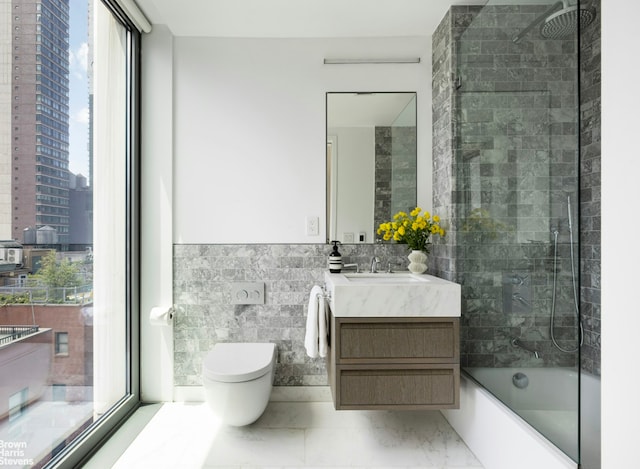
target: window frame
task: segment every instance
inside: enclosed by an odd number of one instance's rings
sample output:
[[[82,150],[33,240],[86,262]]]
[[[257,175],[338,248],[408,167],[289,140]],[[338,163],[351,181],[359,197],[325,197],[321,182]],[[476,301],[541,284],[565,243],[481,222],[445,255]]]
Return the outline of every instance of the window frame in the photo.
[[[63,356],[69,356],[69,333],[66,331],[55,331],[54,348],[54,356],[58,357]],[[65,345],[65,349],[63,352],[61,349],[61,345]],[[65,341],[59,340],[64,336]]]
[[[126,340],[126,360],[127,390],[126,394],[79,436],[46,464],[45,468],[59,468],[63,469],[79,467],[88,461],[117,428],[133,414],[140,404],[140,212],[140,52],[141,36],[140,32],[115,0],[100,0],[127,31],[127,113],[126,184],[127,188],[126,201]]]

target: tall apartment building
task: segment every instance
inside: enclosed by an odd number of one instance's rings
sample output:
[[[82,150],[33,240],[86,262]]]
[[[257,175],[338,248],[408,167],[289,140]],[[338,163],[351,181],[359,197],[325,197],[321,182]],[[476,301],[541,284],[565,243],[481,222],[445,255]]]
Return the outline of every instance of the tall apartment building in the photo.
[[[69,0],[11,0],[0,4],[0,172],[0,238],[22,240],[23,231],[27,228],[53,227],[58,235],[58,242],[64,246],[69,241]]]

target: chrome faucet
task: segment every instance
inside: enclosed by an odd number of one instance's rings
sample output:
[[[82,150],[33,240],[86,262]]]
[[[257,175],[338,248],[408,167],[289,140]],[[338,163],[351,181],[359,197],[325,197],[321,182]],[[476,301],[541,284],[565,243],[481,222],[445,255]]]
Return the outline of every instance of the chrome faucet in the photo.
[[[517,347],[515,348],[520,348],[533,354],[536,359],[540,358],[539,352],[538,351],[524,345],[519,339],[520,338],[512,338],[511,342],[512,346]]]
[[[370,273],[377,273],[377,267],[379,262],[380,262],[379,258],[374,256],[371,260]]]
[[[354,269],[355,273],[359,273],[358,263],[353,263],[351,264],[344,264],[342,267],[343,270],[352,269]]]
[[[392,265],[399,266],[402,264],[398,262],[392,263],[390,260],[387,265],[387,273],[393,273],[393,270]]]

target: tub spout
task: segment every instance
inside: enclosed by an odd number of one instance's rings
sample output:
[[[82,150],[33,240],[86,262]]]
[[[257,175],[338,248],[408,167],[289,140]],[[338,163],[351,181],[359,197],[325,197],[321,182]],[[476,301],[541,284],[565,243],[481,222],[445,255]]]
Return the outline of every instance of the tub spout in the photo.
[[[513,347],[520,348],[533,354],[536,359],[540,359],[540,355],[538,351],[529,347],[524,345],[520,340],[519,338],[512,338],[511,343]]]

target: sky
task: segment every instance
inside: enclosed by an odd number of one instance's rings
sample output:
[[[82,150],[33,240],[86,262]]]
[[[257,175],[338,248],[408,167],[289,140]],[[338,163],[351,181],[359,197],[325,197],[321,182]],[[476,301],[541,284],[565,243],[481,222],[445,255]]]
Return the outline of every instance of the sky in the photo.
[[[69,85],[70,89],[69,94],[70,103],[69,116],[70,134],[69,157],[69,170],[75,174],[80,173],[85,176],[89,177],[88,147],[89,125],[87,66],[88,66],[88,12],[87,5],[89,0],[70,0],[70,17],[69,40],[70,52]]]

